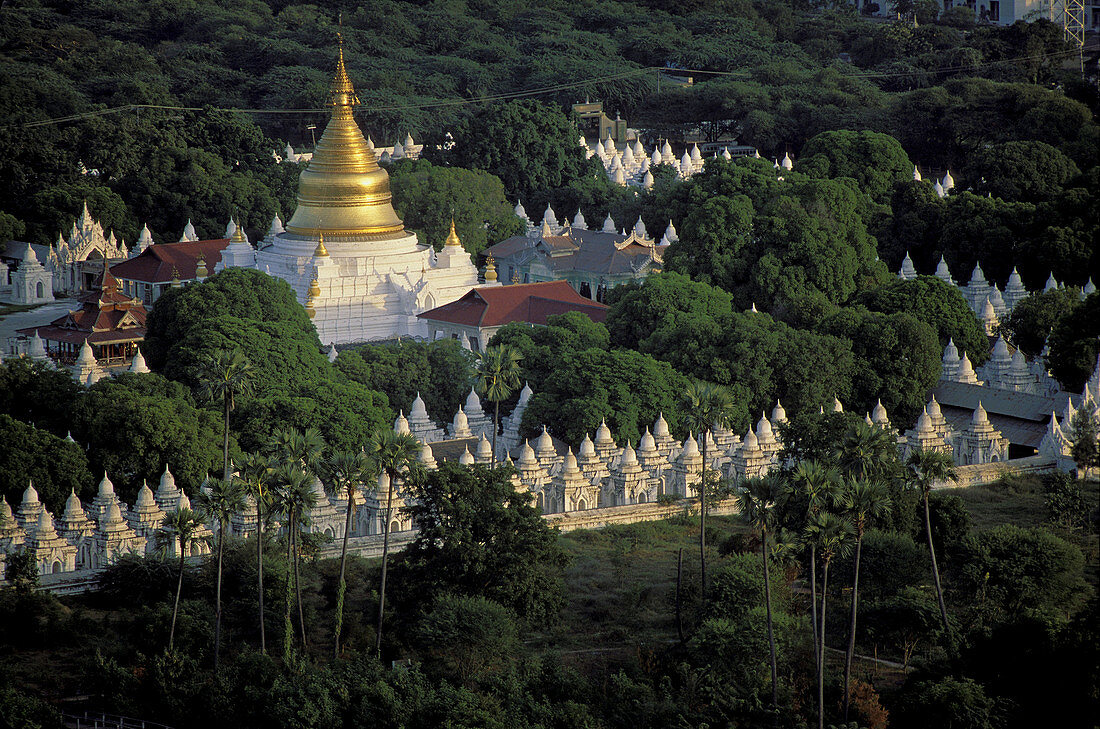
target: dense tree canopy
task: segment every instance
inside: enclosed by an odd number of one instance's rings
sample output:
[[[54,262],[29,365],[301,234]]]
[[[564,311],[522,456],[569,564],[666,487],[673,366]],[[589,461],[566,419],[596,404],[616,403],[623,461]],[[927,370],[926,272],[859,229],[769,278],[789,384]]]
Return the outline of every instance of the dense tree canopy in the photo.
[[[843,130],[820,133],[809,140],[802,149],[796,165],[797,171],[819,178],[836,178],[847,177],[855,180],[861,190],[877,200],[888,194],[897,182],[912,179],[913,165],[898,141],[887,134],[867,131],[858,132]]]
[[[421,234],[423,241],[441,250],[448,235],[452,218],[463,247],[474,257],[488,246],[524,231],[524,225],[513,212],[514,204],[505,199],[504,189],[499,178],[489,172],[453,167],[436,166],[425,160],[414,161],[402,160],[391,168],[391,183],[395,208],[407,228]]]
[[[95,487],[84,451],[78,444],[70,442],[0,412],[0,492],[13,510],[17,509],[25,490],[32,480],[41,502],[54,514],[60,516],[63,511],[66,499],[73,490],[83,499],[94,495]]]

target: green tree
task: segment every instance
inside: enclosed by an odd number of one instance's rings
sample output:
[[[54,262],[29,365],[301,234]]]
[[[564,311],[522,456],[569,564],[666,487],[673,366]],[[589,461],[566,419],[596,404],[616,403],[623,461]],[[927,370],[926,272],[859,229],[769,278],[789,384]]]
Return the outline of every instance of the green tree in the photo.
[[[912,452],[906,462],[906,487],[920,492],[923,504],[926,536],[937,599],[942,621],[944,633],[950,651],[954,653],[954,640],[945,604],[933,542],[929,504],[929,499],[934,483],[957,480],[957,472],[952,458],[949,454],[930,450],[917,450]]]
[[[214,353],[204,361],[202,383],[200,391],[204,400],[222,403],[224,414],[223,452],[224,469],[222,480],[228,482],[230,477],[229,438],[230,429],[229,418],[238,398],[248,395],[252,389],[251,379],[252,367],[244,352],[239,349],[229,351],[223,350]]]
[[[275,480],[273,464],[268,458],[260,454],[245,454],[237,464],[239,479],[247,496],[254,503],[256,518],[256,548],[258,593],[258,610],[261,653],[266,654],[266,649],[263,577],[264,509],[269,507],[272,497],[272,490]]]
[[[1092,293],[1082,303],[1055,325],[1049,339],[1049,353],[1047,359],[1050,370],[1065,390],[1072,392],[1081,391],[1090,375],[1100,363],[1100,293]]]
[[[434,163],[444,163],[474,170],[488,170],[498,174],[509,198],[516,196],[531,203],[536,195],[561,186],[579,174],[585,158],[577,142],[578,134],[573,124],[559,108],[535,100],[519,100],[484,105],[459,122],[453,130],[453,147],[445,152],[427,151],[426,157]]]
[[[514,213],[514,204],[506,200],[504,186],[496,175],[483,170],[469,170],[458,167],[436,166],[426,160],[401,160],[390,169],[394,206],[407,228],[422,234],[424,242],[440,250],[444,244],[452,220],[464,248],[474,258],[488,246],[524,231],[524,225]]]
[[[0,412],[61,437],[72,428],[72,413],[79,403],[84,391],[68,371],[51,367],[44,363],[25,358],[7,358],[0,366]]]
[[[209,491],[200,492],[198,501],[199,512],[206,520],[215,522],[218,526],[217,539],[217,564],[215,617],[214,672],[218,672],[221,643],[222,613],[222,577],[224,552],[231,518],[242,511],[245,504],[244,497],[245,493],[239,482],[225,479],[213,479],[208,483]]]
[[[846,720],[849,708],[852,657],[854,656],[859,592],[860,564],[864,535],[868,524],[888,513],[890,508],[890,497],[885,487],[877,480],[868,480],[874,476],[864,475],[849,478],[845,483],[841,505],[847,513],[854,528],[855,536],[855,555],[849,623],[849,634],[845,659],[844,680],[844,697],[843,704]]]
[[[913,164],[899,142],[889,135],[871,131],[840,130],[823,132],[812,137],[803,147],[795,167],[796,171],[815,177],[834,179],[844,177],[854,179],[862,190],[875,200],[883,199],[892,189],[896,182],[912,179]]]
[[[511,664],[519,648],[519,635],[514,618],[507,608],[483,596],[446,595],[441,596],[412,629],[412,640],[421,654],[430,660],[431,671],[447,678],[454,683],[469,686]]]
[[[965,594],[976,595],[987,615],[995,621],[1017,619],[1029,613],[1045,614],[1049,616],[1067,615],[1082,604],[1087,595],[1084,579],[1084,558],[1079,548],[1042,528],[1021,528],[1014,525],[1004,524],[971,536],[966,543],[956,569],[959,574],[958,588]]]
[[[408,512],[420,530],[415,540],[404,550],[397,579],[402,599],[411,611],[430,597],[451,594],[487,598],[507,607],[527,627],[547,625],[555,620],[563,603],[563,571],[568,560],[553,530],[540,516],[528,493],[516,492],[511,482],[513,471],[507,468],[487,469],[482,466],[465,467],[448,460],[438,468],[408,482],[411,497]]]
[[[186,564],[186,559],[202,523],[194,512],[187,508],[178,508],[165,515],[162,524],[172,535],[178,549],[179,559],[178,579],[172,617],[168,648],[169,654],[173,651],[176,625],[180,598]]]
[[[392,516],[393,493],[403,482],[407,484],[416,480],[420,453],[419,443],[410,435],[398,435],[388,428],[377,431],[367,445],[368,455],[387,479],[386,507],[383,518],[383,545],[375,651],[380,655],[381,651],[383,622],[385,607],[389,544]]]
[[[880,399],[894,419],[903,422],[912,422],[923,408],[925,395],[939,381],[941,350],[933,327],[909,313],[881,314],[854,307],[844,309],[821,324],[823,332],[851,340],[856,367],[861,376],[853,379],[852,400],[848,406],[855,411],[870,411]]]
[[[1076,164],[1060,150],[1044,142],[1030,140],[1026,141],[1011,141],[993,145],[972,156],[965,172],[965,179],[973,181],[974,191],[979,194],[988,193],[1005,200],[1036,202],[1053,199],[1070,180],[1081,173]]]
[[[946,346],[949,340],[953,340],[959,349],[966,352],[975,366],[982,364],[988,359],[988,346],[985,331],[958,288],[932,276],[920,276],[908,281],[897,279],[879,288],[860,294],[855,301],[872,311],[888,314],[907,312],[921,321],[932,325],[938,336],[941,349]]]
[[[729,428],[733,408],[732,399],[725,389],[712,383],[691,381],[684,392],[684,425],[699,436],[701,449],[702,465],[699,488],[700,504],[700,568],[701,598],[706,599],[706,526],[708,479],[707,443],[710,430],[715,427]]]
[[[876,642],[883,641],[898,650],[901,656],[903,666],[907,671],[913,654],[917,647],[938,629],[939,619],[937,606],[927,595],[917,588],[908,587],[892,597],[871,604],[865,614],[864,622],[871,637]]]
[[[847,520],[828,512],[823,512],[811,518],[804,532],[805,540],[814,545],[820,556],[822,564],[822,582],[820,624],[818,635],[820,646],[818,653],[820,659],[817,667],[818,681],[818,719],[819,729],[824,729],[824,671],[825,633],[829,567],[834,558],[844,556],[850,549],[850,539],[852,535],[852,526]]]
[[[1076,309],[1080,302],[1078,290],[1070,288],[1047,291],[1036,291],[1017,303],[1010,313],[1000,322],[998,330],[1012,345],[1021,350],[1030,358],[1040,356],[1054,328],[1058,323]]]
[[[197,407],[188,388],[154,373],[146,374],[125,374],[101,380],[90,387],[72,415],[74,437],[87,445],[89,460],[95,472],[107,471],[120,486],[119,496],[125,500],[133,498],[141,481],[157,479],[167,463],[184,487],[197,487],[221,462],[223,453],[222,424],[217,414]]]
[[[376,468],[364,452],[346,451],[337,451],[330,454],[323,464],[323,469],[332,490],[337,496],[342,492],[346,493],[347,505],[341,551],[337,596],[334,637],[334,658],[340,658],[340,639],[343,622],[346,587],[345,575],[349,540],[352,529],[352,520],[356,494],[366,489],[366,484],[377,477]]]
[[[798,494],[806,497],[807,505],[803,527],[837,500],[839,493],[840,477],[836,469],[815,460],[800,460],[791,476],[792,484]],[[820,665],[821,657],[818,632],[819,626],[817,600],[816,553],[817,543],[809,540],[811,589],[811,612],[816,665]]]
[[[16,509],[29,482],[33,482],[41,502],[53,513],[60,513],[64,506],[68,493],[90,496],[93,483],[86,456],[79,446],[4,414],[0,413],[0,475],[0,494]]]
[[[307,512],[316,504],[316,497],[312,489],[311,477],[297,461],[285,460],[275,471],[275,485],[272,502],[273,511],[279,515],[287,530],[287,570],[284,606],[284,662],[290,664],[294,635],[291,613],[294,601],[292,597],[296,594],[303,651],[308,648],[301,599],[299,571],[298,567],[299,555],[298,536],[303,526],[309,522]]]
[[[987,695],[980,684],[969,678],[946,677],[939,680],[919,681],[907,690],[899,703],[899,709],[893,715],[907,718],[899,723],[905,729],[934,725],[947,726],[959,729],[992,729],[998,725],[995,700]]]
[[[751,479],[742,484],[743,489],[738,497],[738,511],[743,522],[759,533],[761,540],[761,557],[763,566],[771,675],[772,713],[778,717],[778,688],[775,639],[773,629],[770,580],[768,565],[769,558],[768,541],[769,531],[774,528],[774,520],[775,508],[785,500],[788,494],[786,484],[774,473],[758,479]],[[826,562],[826,576],[828,567]]]
[[[508,397],[519,387],[522,355],[518,350],[507,345],[497,345],[488,347],[477,355],[476,378],[478,388],[487,399],[494,403],[493,437],[492,442],[493,455],[491,462],[494,466],[497,455],[496,444],[497,435],[500,425],[500,402]]]

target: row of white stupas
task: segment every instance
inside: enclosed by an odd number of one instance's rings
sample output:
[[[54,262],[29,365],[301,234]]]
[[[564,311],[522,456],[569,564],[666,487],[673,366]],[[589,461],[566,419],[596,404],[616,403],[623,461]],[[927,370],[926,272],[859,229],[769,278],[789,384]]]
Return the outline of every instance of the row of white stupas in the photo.
[[[538,224],[529,217],[522,203],[518,201],[513,211],[527,226],[526,234],[528,238],[535,239],[552,236],[569,235],[569,230],[597,230],[589,226],[580,208],[570,222],[567,218],[559,221],[556,213],[549,204]],[[660,240],[656,244],[640,216],[632,227],[619,230],[609,212],[598,231],[603,233],[624,235],[630,240],[624,241],[623,245],[630,242],[651,246],[667,246],[679,239],[676,229],[671,219]]]
[[[979,263],[975,265],[968,283],[964,285],[955,281],[942,254],[934,275],[949,284],[958,287],[972,310],[983,323],[990,335],[1000,319],[1012,311],[1017,304],[1031,293],[1026,289],[1015,266],[1009,277],[1003,290],[994,283],[988,281]],[[913,280],[919,275],[907,251],[897,276],[903,280]],[[1044,292],[1065,288],[1065,284],[1057,282],[1051,273],[1044,287]],[[1090,277],[1080,290],[1082,299],[1095,292],[1097,288]]]
[[[167,513],[179,508],[191,508],[190,499],[177,485],[167,466],[155,493],[144,482],[133,507],[125,505],[115,493],[113,484],[105,474],[91,503],[85,507],[74,491],[68,497],[63,514],[57,519],[41,503],[32,481],[24,492],[21,502],[14,511],[5,499],[0,499],[0,567],[8,552],[23,548],[34,549],[39,575],[95,570],[128,553],[146,554],[163,549],[170,556],[178,556],[178,545],[165,533],[158,539],[158,532],[163,532],[162,522]],[[189,555],[209,554],[209,544],[201,538],[210,534],[209,527],[203,527],[189,550]]]
[[[423,149],[423,144],[416,144],[410,132],[403,142],[399,141],[391,146],[376,146],[371,137],[367,137],[367,146],[372,149],[381,163],[407,158],[413,160],[418,159]],[[276,163],[288,162],[293,163],[305,163],[312,159],[312,152],[299,153],[288,143],[282,155],[272,149],[272,156]]]
[[[704,158],[697,142],[677,160],[669,141],[665,140],[663,145],[655,145],[652,154],[647,153],[639,137],[632,145],[628,142],[619,147],[611,137],[590,145],[583,135],[578,141],[584,150],[587,158],[597,157],[603,164],[610,180],[616,184],[650,189],[654,183],[651,167],[666,163],[674,168],[681,179],[687,179],[703,170]],[[793,160],[788,152],[781,161],[775,160],[776,169],[790,170],[793,166]],[[713,157],[729,160],[734,158],[727,145],[721,152],[715,151]],[[757,150],[754,157],[761,158]]]

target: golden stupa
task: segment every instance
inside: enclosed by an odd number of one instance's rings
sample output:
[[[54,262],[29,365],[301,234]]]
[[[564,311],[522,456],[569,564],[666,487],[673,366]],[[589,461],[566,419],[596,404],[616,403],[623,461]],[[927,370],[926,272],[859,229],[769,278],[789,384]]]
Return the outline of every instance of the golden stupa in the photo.
[[[403,224],[392,207],[388,173],[378,165],[374,154],[353,118],[353,106],[359,103],[345,67],[341,40],[336,73],[331,87],[333,111],[329,122],[306,168],[300,176],[297,208],[286,226],[287,233],[312,239],[322,234],[330,238],[377,239],[395,239],[405,236]]]

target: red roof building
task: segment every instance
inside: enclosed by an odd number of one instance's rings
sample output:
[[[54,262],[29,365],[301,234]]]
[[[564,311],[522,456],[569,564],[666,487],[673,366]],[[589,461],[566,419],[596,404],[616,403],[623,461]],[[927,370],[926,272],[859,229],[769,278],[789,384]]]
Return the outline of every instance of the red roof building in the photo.
[[[137,350],[137,342],[143,340],[146,330],[146,311],[141,301],[119,291],[119,284],[105,266],[96,288],[78,299],[82,306],[45,326],[18,329],[18,333],[33,337],[35,333],[44,341],[47,352],[62,362],[69,363],[75,360],[84,342],[88,341],[97,360],[105,364],[128,362]]]
[[[448,337],[468,340],[472,349],[481,350],[496,331],[508,323],[523,322],[534,325],[546,325],[548,317],[574,311],[584,313],[595,322],[602,322],[606,319],[608,307],[579,295],[566,280],[499,286],[485,286],[472,289],[458,300],[422,313],[417,317],[426,321],[434,339]]]
[[[151,306],[160,295],[175,283],[186,283],[202,280],[213,273],[221,260],[223,251],[230,243],[229,239],[208,240],[153,244],[147,247],[141,254],[111,267],[111,272],[120,283],[123,292],[141,300],[147,306]]]

